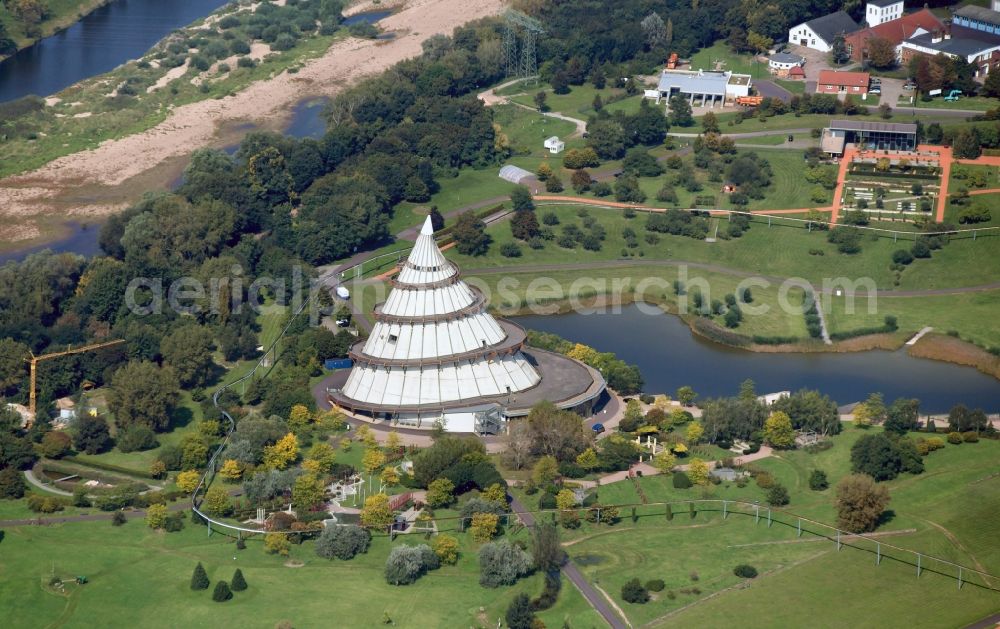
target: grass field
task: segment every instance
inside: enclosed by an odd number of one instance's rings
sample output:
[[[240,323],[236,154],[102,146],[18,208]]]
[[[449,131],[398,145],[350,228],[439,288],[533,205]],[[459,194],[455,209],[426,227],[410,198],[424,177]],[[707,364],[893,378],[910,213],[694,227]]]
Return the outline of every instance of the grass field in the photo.
[[[322,560],[314,555],[312,542],[293,547],[290,559],[302,562],[302,567],[285,567],[285,559],[265,554],[259,539],[250,541],[246,550],[237,552],[231,539],[217,534],[206,538],[205,529],[188,523],[182,532],[170,534],[151,531],[138,518],[117,529],[103,522],[6,529],[0,561],[0,606],[8,628],[48,626],[91,627],[112,620],[115,625],[153,627],[204,626],[218,621],[220,612],[231,626],[270,627],[287,618],[297,627],[329,626],[332,617],[345,626],[373,626],[382,624],[386,613],[397,627],[458,627],[495,624],[517,591],[537,595],[541,590],[541,575],[532,576],[513,586],[493,590],[478,587],[475,548],[467,535],[461,536],[463,556],[458,565],[432,572],[411,586],[388,586],[382,577],[382,567],[391,545],[386,538],[376,538],[369,552],[348,562]],[[211,591],[192,592],[188,586],[194,564],[202,561],[212,582],[230,579],[235,568],[241,568],[250,587],[223,606],[211,601]],[[558,626],[570,618],[576,626],[599,626],[599,619],[567,582],[555,607],[539,615],[550,626]],[[85,574],[90,582],[84,586],[67,585],[66,595],[54,591],[47,585],[52,572],[65,579]],[[400,539],[396,543],[424,543],[423,537]]]
[[[14,40],[19,49],[26,47],[38,40],[67,27],[95,9],[105,4],[108,0],[48,0],[45,4],[47,18],[38,25],[40,36],[36,38],[30,37],[25,33],[24,23],[13,16],[7,7],[0,9],[0,20],[9,36]],[[0,55],[0,60],[7,57]]]
[[[756,525],[749,507],[731,507],[729,519],[722,519],[721,505],[703,506],[692,519],[685,502],[704,498],[764,502],[764,492],[752,482],[742,489],[731,483],[683,490],[674,488],[668,476],[638,478],[648,502],[676,501],[669,521],[662,506],[637,506],[638,521],[632,521],[630,508],[622,509],[622,522],[614,527],[584,523],[579,530],[565,533],[570,555],[581,564],[586,575],[615,599],[636,626],[718,626],[731,621],[754,627],[818,626],[887,626],[901,623],[921,627],[961,626],[992,613],[998,604],[1000,594],[968,584],[959,592],[954,569],[925,560],[924,566],[947,574],[927,572],[918,580],[914,574],[913,556],[884,546],[882,565],[875,567],[875,543],[859,539],[837,553],[835,543],[809,534],[825,530],[805,523],[803,537],[797,537],[796,518],[773,512],[774,524],[768,528],[765,513]],[[977,563],[995,574],[1000,568],[1000,547],[990,534],[1000,512],[1000,487],[993,480],[1000,471],[1000,442],[984,442],[947,447],[925,458],[926,471],[921,475],[904,475],[890,483],[892,519],[878,530],[897,533],[884,539],[884,543],[928,553],[971,567]],[[786,510],[823,522],[834,523],[833,488],[819,492],[808,489],[808,477],[813,469],[823,469],[833,481],[850,472],[850,447],[863,432],[848,425],[829,450],[813,454],[795,450],[756,462],[790,490],[791,502]],[[620,597],[621,584],[633,577],[664,580],[667,588],[646,605],[627,604]],[[606,504],[636,504],[642,500],[631,482],[624,481],[598,488],[599,500]],[[732,574],[733,566],[748,562],[763,573],[747,591]],[[699,587],[701,595],[683,594],[681,588]]]

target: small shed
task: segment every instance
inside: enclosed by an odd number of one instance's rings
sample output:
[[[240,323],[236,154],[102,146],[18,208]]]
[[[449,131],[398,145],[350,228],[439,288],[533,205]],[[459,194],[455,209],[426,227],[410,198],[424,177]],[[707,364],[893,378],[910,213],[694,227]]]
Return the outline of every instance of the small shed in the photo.
[[[551,136],[544,141],[544,147],[549,150],[550,154],[557,154],[563,151],[565,147],[565,143],[558,138],[558,136]]]
[[[789,69],[788,74],[788,78],[794,80],[805,80],[806,76],[804,69],[800,66],[796,66]]]

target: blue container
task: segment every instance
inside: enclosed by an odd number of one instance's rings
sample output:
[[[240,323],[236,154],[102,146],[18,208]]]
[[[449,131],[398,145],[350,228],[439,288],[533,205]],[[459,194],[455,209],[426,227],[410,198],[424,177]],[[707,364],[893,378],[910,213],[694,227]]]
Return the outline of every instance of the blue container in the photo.
[[[325,369],[330,370],[342,369],[351,368],[353,364],[351,359],[348,359],[329,359],[324,362]]]

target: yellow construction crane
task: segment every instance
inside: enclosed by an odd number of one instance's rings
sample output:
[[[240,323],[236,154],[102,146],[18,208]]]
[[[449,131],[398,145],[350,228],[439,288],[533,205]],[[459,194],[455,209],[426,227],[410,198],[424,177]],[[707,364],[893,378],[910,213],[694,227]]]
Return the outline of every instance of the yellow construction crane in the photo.
[[[36,396],[37,366],[38,362],[52,359],[68,355],[82,353],[120,344],[126,341],[119,339],[96,344],[88,345],[76,348],[71,347],[67,350],[36,356],[30,352],[30,358],[25,358],[25,361],[30,363],[30,378],[29,409],[32,420],[34,419],[36,411]]]

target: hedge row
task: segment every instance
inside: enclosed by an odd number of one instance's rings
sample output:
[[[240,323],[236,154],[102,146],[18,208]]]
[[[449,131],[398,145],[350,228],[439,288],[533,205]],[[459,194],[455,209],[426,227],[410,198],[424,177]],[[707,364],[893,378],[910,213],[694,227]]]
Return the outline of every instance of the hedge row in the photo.
[[[767,336],[755,335],[752,337],[753,343],[763,345],[776,345],[793,344],[799,342],[799,337],[795,336]]]
[[[698,317],[694,322],[693,326],[697,332],[714,341],[725,344],[740,347],[744,347],[749,346],[752,340],[750,337],[732,332],[721,327],[709,319]]]
[[[74,463],[78,465],[104,471],[116,472],[132,476],[153,480],[156,478],[148,472],[105,463],[87,460],[82,460],[74,456],[65,456],[62,460],[68,462]]]
[[[845,331],[835,332],[829,334],[831,340],[839,341],[862,336],[885,333],[890,333],[895,331],[895,329],[889,326],[879,326],[877,327],[868,327]]]

